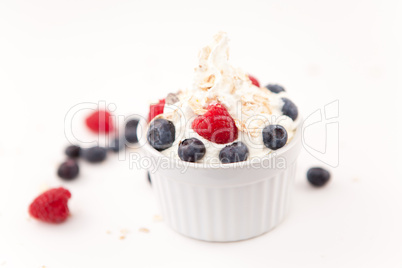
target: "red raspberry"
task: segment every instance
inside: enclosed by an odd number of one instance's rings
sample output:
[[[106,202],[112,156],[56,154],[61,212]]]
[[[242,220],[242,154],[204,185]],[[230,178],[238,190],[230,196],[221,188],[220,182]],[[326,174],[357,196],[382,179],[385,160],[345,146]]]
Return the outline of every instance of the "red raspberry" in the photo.
[[[156,116],[163,113],[165,103],[165,99],[160,99],[158,103],[154,104],[151,104],[150,107],[148,119],[148,121],[150,121]]]
[[[37,219],[45,222],[54,223],[58,223],[62,222],[68,218],[69,214],[69,210],[67,204],[68,200],[71,196],[71,193],[66,189],[61,187],[48,190],[40,195],[30,204],[29,208],[29,212],[31,216]]]
[[[208,111],[203,115],[199,116],[193,121],[192,126],[193,130],[201,136],[206,139],[212,142],[219,144],[223,144],[231,142],[237,139],[238,135],[238,130],[233,119],[228,112],[225,107],[219,103],[215,103],[217,104],[212,104],[208,107]]]
[[[113,120],[111,115],[108,111],[102,110],[97,110],[89,115],[86,119],[86,124],[89,129],[96,133],[108,133],[112,131],[113,131],[114,127],[113,126]]]
[[[254,77],[250,75],[248,75],[249,79],[251,80],[252,84],[258,87],[260,87],[259,81]]]

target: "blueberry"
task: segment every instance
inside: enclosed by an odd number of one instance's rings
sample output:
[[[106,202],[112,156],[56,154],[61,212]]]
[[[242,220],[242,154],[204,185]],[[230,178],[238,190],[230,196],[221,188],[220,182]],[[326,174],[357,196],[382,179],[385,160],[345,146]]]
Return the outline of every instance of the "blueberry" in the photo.
[[[128,121],[125,126],[125,138],[127,142],[132,143],[137,143],[138,141],[137,133],[137,129],[139,121],[138,119],[132,119]]]
[[[110,146],[109,147],[110,150],[117,153],[118,152],[125,147],[123,146],[125,145],[123,140],[118,137],[113,139]]]
[[[147,177],[150,184],[152,185],[151,176],[150,177],[150,173],[148,170],[147,175]]]
[[[322,168],[318,167],[312,167],[314,168],[310,168],[307,173],[307,178],[310,183],[311,184],[316,187],[320,187],[325,185],[330,179],[330,173],[326,170]]]
[[[240,142],[235,142],[231,144],[226,146],[220,151],[219,156],[220,161],[225,164],[226,163],[232,163],[239,162],[247,160],[249,153],[249,151],[247,147],[244,143]]]
[[[279,125],[268,125],[263,129],[262,136],[264,145],[268,148],[274,150],[281,148],[286,144],[288,137],[286,129],[283,126]]]
[[[285,92],[284,91],[286,90],[283,87],[277,84],[270,84],[266,85],[266,88],[272,92],[273,93]]]
[[[81,152],[81,148],[79,146],[73,145],[68,146],[65,150],[65,154],[70,158],[77,158],[79,157]]]
[[[106,148],[105,148],[97,146],[93,147],[83,150],[82,155],[84,159],[91,163],[96,163],[101,162],[105,160],[107,155],[107,151]]]
[[[190,138],[182,141],[179,145],[178,150],[178,154],[181,160],[188,162],[195,162],[203,158],[206,152],[206,150],[205,146],[202,141],[199,140],[195,138]]]
[[[58,176],[64,180],[72,180],[76,178],[78,176],[79,172],[79,167],[76,161],[72,159],[68,159],[67,161],[62,163],[59,167],[57,172]]]
[[[155,148],[156,150],[161,151],[171,147],[175,139],[175,127],[173,123],[172,122],[165,119],[156,119],[151,122],[147,135],[147,139],[151,146]]]
[[[294,122],[298,116],[298,109],[296,105],[290,100],[286,98],[282,98],[282,100],[284,103],[282,109],[282,113],[287,116],[289,116]]]

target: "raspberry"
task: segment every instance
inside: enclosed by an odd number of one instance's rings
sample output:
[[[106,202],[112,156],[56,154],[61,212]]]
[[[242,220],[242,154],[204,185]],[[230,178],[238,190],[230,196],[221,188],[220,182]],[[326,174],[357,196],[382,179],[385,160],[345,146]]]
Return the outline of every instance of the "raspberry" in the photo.
[[[165,99],[160,99],[158,103],[154,104],[151,104],[150,107],[148,119],[149,122],[156,116],[163,113],[165,103]]]
[[[29,208],[29,212],[31,216],[37,219],[45,222],[54,223],[59,223],[65,221],[69,215],[69,210],[67,204],[68,200],[71,196],[71,193],[66,189],[61,187],[48,190],[40,195],[30,204]]]
[[[113,131],[113,122],[111,114],[107,111],[103,110],[98,110],[90,114],[86,119],[86,124],[89,129],[96,133],[108,133],[112,131]]]
[[[228,112],[225,107],[219,103],[215,103],[217,104],[212,104],[208,107],[208,111],[203,115],[199,116],[193,121],[192,126],[193,130],[201,136],[206,139],[212,142],[219,144],[223,144],[231,142],[237,139],[238,135],[238,130],[233,119]]]
[[[248,75],[249,79],[251,80],[252,84],[258,87],[260,87],[259,81],[254,77],[250,75]]]

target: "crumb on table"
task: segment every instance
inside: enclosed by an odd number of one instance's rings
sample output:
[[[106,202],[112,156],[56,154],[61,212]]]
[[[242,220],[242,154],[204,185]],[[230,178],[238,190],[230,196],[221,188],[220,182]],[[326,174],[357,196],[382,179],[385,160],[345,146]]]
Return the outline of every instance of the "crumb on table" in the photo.
[[[145,233],[149,233],[150,232],[149,229],[145,228],[140,228],[139,231]]]
[[[163,220],[162,216],[158,215],[154,215],[153,220],[156,222],[164,221]]]
[[[124,235],[129,233],[129,230],[125,229],[121,229],[120,232],[120,233]]]

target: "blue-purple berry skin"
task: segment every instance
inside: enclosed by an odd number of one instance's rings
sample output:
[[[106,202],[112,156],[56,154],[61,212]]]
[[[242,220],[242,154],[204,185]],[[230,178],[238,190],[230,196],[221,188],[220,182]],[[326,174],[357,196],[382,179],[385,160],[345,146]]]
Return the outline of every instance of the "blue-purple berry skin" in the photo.
[[[96,146],[82,150],[82,158],[91,163],[97,163],[101,162],[105,160],[107,155],[107,149],[103,147]]]
[[[148,170],[147,174],[147,178],[149,183],[152,185],[151,176],[150,177],[150,173]]]
[[[281,110],[283,114],[289,117],[294,121],[297,119],[298,115],[298,109],[297,107],[290,99],[286,98],[282,98],[283,103],[284,103]]]
[[[326,170],[322,168],[318,167],[312,167],[314,168],[310,168],[307,173],[307,178],[310,184],[316,187],[321,187],[328,183],[328,182],[330,179],[330,173]]]
[[[220,151],[219,156],[220,161],[225,164],[228,163],[232,163],[246,161],[249,155],[249,151],[247,147],[244,143],[240,142],[235,142],[231,144],[226,146]]]
[[[283,126],[279,125],[268,125],[263,129],[262,136],[264,145],[268,148],[272,150],[276,150],[281,148],[286,145],[287,139],[288,139],[288,135],[286,130]]]
[[[175,128],[174,124],[170,121],[165,119],[156,119],[151,122],[151,123],[149,127],[147,135],[147,139],[150,145],[154,148],[159,151],[162,151],[172,146],[173,143],[175,139]]]
[[[270,84],[266,85],[266,88],[272,92],[273,93],[277,93],[275,94],[282,92],[286,91],[285,90],[284,87],[280,86],[282,85],[274,84]]]
[[[110,146],[109,147],[110,150],[116,153],[122,150],[125,146],[123,139],[122,139],[118,137],[113,139]]]
[[[190,162],[196,162],[204,157],[206,150],[205,146],[202,141],[199,140],[195,138],[190,138],[182,141],[179,145],[178,150],[178,154],[179,158],[183,161]]]
[[[79,172],[79,167],[77,163],[74,159],[68,159],[68,160],[62,163],[59,167],[57,171],[57,174],[61,179],[66,180],[72,180],[76,178],[78,176]]]
[[[137,143],[138,141],[137,133],[137,129],[139,122],[139,120],[137,119],[132,119],[128,121],[127,122],[125,126],[125,131],[124,133],[126,141],[130,143]]]

